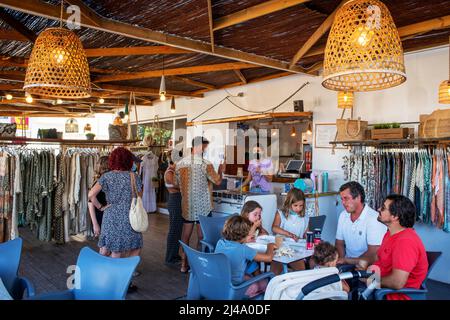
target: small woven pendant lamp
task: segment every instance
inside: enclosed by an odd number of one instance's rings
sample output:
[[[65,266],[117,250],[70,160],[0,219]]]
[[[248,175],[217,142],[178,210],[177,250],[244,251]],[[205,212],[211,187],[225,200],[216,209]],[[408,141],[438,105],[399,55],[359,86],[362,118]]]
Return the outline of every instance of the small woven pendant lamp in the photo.
[[[383,89],[396,86],[406,81],[403,52],[400,38],[396,27],[386,6],[378,0],[350,0],[341,7],[336,14],[327,42],[325,51],[323,80],[322,85],[326,88],[337,91],[367,91]]]
[[[449,79],[442,82],[439,87],[439,103],[444,104],[450,104],[450,36],[449,38]]]
[[[351,109],[353,106],[353,100],[354,96],[353,92],[345,92],[342,91],[338,92],[338,108],[343,109]]]
[[[24,86],[24,90],[31,94],[39,95],[57,98],[70,98],[74,99],[90,97],[91,89],[89,67],[86,55],[80,40],[75,33],[62,27],[62,15],[63,1],[61,1],[61,23],[59,28],[49,28],[43,31],[37,38],[32,51],[27,68]]]

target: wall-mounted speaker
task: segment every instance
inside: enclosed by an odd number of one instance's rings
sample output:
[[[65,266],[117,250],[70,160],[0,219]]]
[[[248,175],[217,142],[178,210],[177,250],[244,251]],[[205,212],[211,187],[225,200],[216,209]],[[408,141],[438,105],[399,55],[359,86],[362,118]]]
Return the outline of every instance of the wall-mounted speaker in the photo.
[[[304,112],[304,107],[303,100],[297,100],[293,101],[294,105],[294,111],[297,112]]]

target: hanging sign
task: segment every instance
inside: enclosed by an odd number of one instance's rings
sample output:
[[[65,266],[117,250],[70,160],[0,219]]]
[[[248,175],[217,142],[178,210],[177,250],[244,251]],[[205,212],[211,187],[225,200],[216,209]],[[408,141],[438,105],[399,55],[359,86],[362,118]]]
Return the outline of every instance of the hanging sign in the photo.
[[[11,123],[16,123],[17,125],[17,130],[29,130],[29,118],[27,117],[11,117],[10,119]]]

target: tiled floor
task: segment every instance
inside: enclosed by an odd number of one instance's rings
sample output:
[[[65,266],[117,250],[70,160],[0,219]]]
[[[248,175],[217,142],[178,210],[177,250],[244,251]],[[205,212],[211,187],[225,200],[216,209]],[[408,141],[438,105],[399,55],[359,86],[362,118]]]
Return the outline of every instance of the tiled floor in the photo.
[[[151,214],[149,220],[150,228],[144,235],[144,246],[141,256],[142,260],[137,269],[143,273],[134,280],[139,289],[135,293],[127,295],[127,299],[175,299],[185,295],[188,282],[188,276],[179,272],[177,268],[170,268],[164,264],[165,248],[168,225],[168,217],[160,214]],[[66,289],[66,282],[69,275],[66,271],[68,266],[75,264],[81,247],[88,246],[96,250],[96,242],[92,241],[84,242],[71,242],[62,246],[38,241],[28,229],[21,229],[21,235],[24,240],[24,245],[20,271],[20,274],[29,278],[35,286],[37,293],[41,293]],[[428,284],[430,290],[429,299],[443,299],[450,300],[450,285],[430,280]]]

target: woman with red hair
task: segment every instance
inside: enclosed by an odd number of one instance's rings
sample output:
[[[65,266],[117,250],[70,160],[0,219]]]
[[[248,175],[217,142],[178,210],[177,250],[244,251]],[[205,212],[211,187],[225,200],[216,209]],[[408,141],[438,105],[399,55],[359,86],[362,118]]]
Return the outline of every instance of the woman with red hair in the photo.
[[[102,248],[101,252],[107,254],[111,253],[111,257],[116,258],[134,256],[138,256],[143,245],[142,234],[133,230],[129,220],[129,214],[132,198],[132,184],[134,179],[138,195],[141,196],[142,190],[141,180],[136,174],[131,172],[133,164],[133,154],[128,150],[122,147],[118,147],[109,155],[109,167],[110,171],[103,174],[98,180],[89,193],[89,199],[97,209],[104,210],[104,213],[98,245]],[[103,207],[98,200],[97,196],[101,190],[106,194],[107,206]]]

